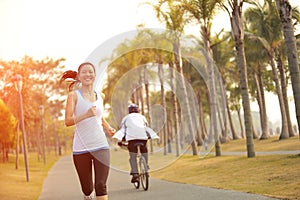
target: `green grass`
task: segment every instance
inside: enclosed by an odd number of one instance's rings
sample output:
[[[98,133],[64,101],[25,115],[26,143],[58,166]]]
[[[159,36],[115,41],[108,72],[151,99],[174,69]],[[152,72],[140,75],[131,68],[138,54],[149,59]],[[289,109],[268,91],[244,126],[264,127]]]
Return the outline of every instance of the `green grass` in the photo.
[[[23,154],[20,154],[19,165],[18,169],[16,169],[15,162],[15,155],[9,155],[9,161],[4,163],[0,161],[0,194],[1,200],[10,200],[14,199],[19,200],[37,200],[39,197],[42,188],[43,182],[46,177],[49,170],[53,165],[60,157],[48,154],[46,158],[46,165],[44,165],[42,159],[38,161],[36,153],[30,153],[28,157],[29,169],[29,182],[26,181],[25,165],[24,164]]]
[[[195,156],[185,155],[169,166],[161,170],[152,172],[150,176],[174,182],[186,183],[217,188],[228,189],[264,195],[274,197],[288,199],[300,199],[300,155],[257,155],[253,158],[248,158],[244,155],[238,156],[222,156],[218,157],[210,155],[203,158]],[[267,140],[255,140],[255,151],[271,151],[294,150],[300,149],[300,141],[298,137],[294,137],[286,140],[280,141],[276,138],[271,138]],[[245,151],[245,140],[238,140],[222,145],[222,151]]]
[[[283,140],[279,140],[277,135],[276,137],[272,137],[268,139],[264,140],[254,140],[254,147],[256,152],[281,151],[300,150],[300,140],[298,136]],[[243,138],[239,140],[235,140],[221,145],[221,150],[224,151],[246,151],[246,142]]]

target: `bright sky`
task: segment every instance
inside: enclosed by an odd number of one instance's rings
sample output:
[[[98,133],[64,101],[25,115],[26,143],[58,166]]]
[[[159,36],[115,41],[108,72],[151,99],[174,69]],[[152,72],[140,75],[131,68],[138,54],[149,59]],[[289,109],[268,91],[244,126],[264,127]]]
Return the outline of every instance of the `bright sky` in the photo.
[[[102,43],[121,33],[134,30],[137,24],[144,23],[146,28],[165,28],[158,23],[152,8],[148,5],[139,5],[144,0],[0,0],[0,22],[1,26],[0,37],[0,59],[6,61],[15,60],[19,60],[26,55],[33,57],[35,59],[43,59],[47,57],[56,59],[65,58],[66,62],[63,64],[68,68],[76,67],[86,59],[89,54]],[[220,29],[224,26],[229,28],[229,24],[224,24],[224,17],[229,17],[225,15],[218,18],[214,25],[216,29]],[[300,0],[290,0],[292,6],[300,6]]]
[[[48,57],[58,59],[63,57],[67,59],[65,65],[68,67],[76,66],[80,63],[99,45],[103,42],[123,32],[134,30],[137,24],[144,23],[147,28],[165,28],[158,23],[152,8],[148,5],[140,5],[143,0],[45,0],[0,0],[0,22],[1,26],[0,37],[0,59],[5,60],[18,60],[26,55],[31,56],[35,59],[41,59]],[[215,26],[216,29],[229,25],[224,25],[224,16],[222,16],[222,21],[216,21]],[[300,0],[290,0],[291,4],[300,6]]]
[[[153,16],[153,12],[150,6],[144,5],[139,6],[139,0],[132,0],[128,1],[122,0],[39,0],[0,0],[0,22],[1,26],[0,37],[0,59],[7,60],[19,59],[26,55],[31,56],[36,59],[42,59],[48,56],[57,59],[63,57],[67,59],[66,63],[67,67],[76,66],[83,61],[98,45],[114,36],[123,32],[134,30],[137,24],[144,22],[150,27],[158,27],[157,22],[155,25],[155,20],[149,20],[148,16]]]

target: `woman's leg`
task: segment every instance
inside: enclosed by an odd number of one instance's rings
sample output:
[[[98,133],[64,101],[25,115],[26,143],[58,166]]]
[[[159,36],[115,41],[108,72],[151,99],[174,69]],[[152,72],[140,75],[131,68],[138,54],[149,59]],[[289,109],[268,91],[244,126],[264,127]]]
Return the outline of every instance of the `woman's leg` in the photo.
[[[109,150],[101,150],[99,151],[93,152],[92,154],[94,158],[94,162],[95,180],[95,187],[96,195],[97,199],[107,199],[107,181],[109,173],[110,163],[110,154]]]
[[[88,153],[84,153],[86,154],[74,155],[73,156],[73,161],[79,178],[82,190],[85,196],[89,196],[92,192],[93,190],[92,171],[92,159],[90,154]]]

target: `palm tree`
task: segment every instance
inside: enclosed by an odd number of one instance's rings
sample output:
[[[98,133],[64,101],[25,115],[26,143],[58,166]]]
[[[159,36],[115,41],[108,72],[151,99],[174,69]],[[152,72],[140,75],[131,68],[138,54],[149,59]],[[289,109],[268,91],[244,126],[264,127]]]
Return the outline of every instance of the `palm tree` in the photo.
[[[276,4],[277,8],[282,24],[282,28],[284,35],[285,42],[287,51],[288,62],[291,76],[292,87],[295,101],[296,115],[297,120],[298,124],[298,130],[300,130],[300,77],[299,68],[298,53],[296,44],[296,40],[294,34],[294,28],[292,18],[292,9],[290,4],[288,0],[276,0]],[[299,22],[299,17],[298,20]]]
[[[200,32],[202,39],[204,50],[206,54],[206,60],[209,79],[208,79],[210,103],[210,114],[211,114],[210,118],[211,130],[210,128],[211,133],[210,135],[214,137],[215,142],[215,146],[216,156],[221,156],[221,151],[219,141],[218,127],[217,118],[217,111],[218,113],[217,106],[216,87],[215,68],[213,60],[213,53],[211,48],[210,39],[210,35],[211,21],[213,17],[216,7],[222,0],[184,0],[183,5],[184,9],[190,14],[192,18],[196,19],[200,26]]]
[[[281,46],[280,44],[280,49],[278,49],[278,54],[276,59],[277,65],[278,71],[279,69],[281,88],[282,86],[282,92],[284,104],[286,112],[287,121],[288,131],[288,136],[291,137],[295,136],[294,130],[292,124],[289,106],[288,94],[287,90],[288,86],[287,87],[288,81],[288,76],[286,75],[286,71],[289,71],[285,68],[284,61],[286,56],[284,50],[285,52],[285,49],[282,42]]]
[[[231,36],[229,32],[225,32],[225,34],[223,30],[212,37],[212,47],[214,59],[221,73],[222,78],[220,79],[226,87],[226,93],[230,94],[231,92],[231,87],[237,83],[238,81],[238,74],[236,68],[235,70],[236,66],[231,60],[234,56],[234,55],[233,51],[228,51],[229,48],[233,48],[233,43],[231,39],[230,41]],[[228,95],[227,94],[223,95],[225,96],[228,119],[231,131],[232,137],[233,139],[237,139],[239,138],[236,131],[231,114],[230,103],[231,103]],[[231,139],[227,136],[226,129],[227,128],[225,128],[221,142],[225,142],[229,139]]]
[[[180,83],[177,87],[181,87],[181,91],[183,91],[185,95],[184,102],[184,110],[187,112],[182,112],[184,120],[186,120],[188,127],[188,131],[191,136],[191,143],[193,155],[197,155],[197,151],[195,137],[194,133],[195,133],[194,125],[192,124],[190,107],[185,84],[184,82],[183,75],[181,59],[180,44],[180,37],[183,32],[185,24],[184,11],[183,7],[176,1],[172,0],[159,0],[157,5],[152,5],[157,15],[157,18],[165,23],[167,29],[172,31],[170,36],[172,40],[173,49],[174,55],[174,60],[176,69],[179,73],[179,77]],[[164,10],[164,6],[166,6],[165,8]]]
[[[138,66],[141,66],[153,60],[154,56],[153,55],[152,49],[140,47],[142,43],[145,47],[149,46],[153,46],[152,42],[153,34],[147,30],[143,31],[139,31],[136,36],[136,37],[131,40],[125,40],[116,47],[112,56],[101,62],[107,61],[111,61],[107,69],[108,80],[105,84],[103,90],[106,94],[105,103],[110,102],[118,104],[117,108],[112,107],[112,109],[117,109],[114,113],[117,124],[121,120],[125,113],[124,113],[126,109],[123,109],[123,113],[119,108],[126,108],[128,103],[125,99],[128,100],[126,95],[127,88],[122,89],[118,94],[117,98],[112,99],[114,93],[113,92],[119,80],[128,72]],[[141,86],[145,78],[149,78],[144,75],[142,71],[138,74],[140,77],[140,81],[139,85]],[[147,105],[148,113],[150,113],[151,109],[149,105]],[[148,94],[147,87],[145,87],[146,91],[146,97]],[[145,86],[147,86],[148,82],[144,82]],[[140,104],[144,106],[144,101]],[[138,81],[136,80],[129,80],[130,81]],[[118,55],[122,55],[118,57]],[[135,76],[133,79],[137,77]],[[150,103],[150,101],[146,102]]]
[[[228,3],[231,10],[225,5],[222,5],[228,13],[230,17],[231,26],[233,37],[235,44],[237,65],[238,65],[240,73],[240,85],[242,96],[242,104],[243,104],[246,134],[247,154],[248,158],[255,157],[254,144],[253,139],[252,120],[250,104],[248,85],[247,70],[246,58],[245,54],[244,43],[244,31],[242,11],[243,1],[241,0],[227,0],[227,4]]]
[[[273,15],[276,13],[276,9],[275,5],[271,0],[267,0],[262,7],[257,2],[251,2],[255,7],[246,11],[245,16],[249,19],[248,22],[250,28],[255,35],[250,37],[261,42],[262,46],[269,58],[269,61],[272,68],[273,78],[275,85],[281,111],[282,119],[282,131],[279,139],[284,139],[290,136],[294,136],[294,132],[292,126],[290,117],[287,93],[287,87],[285,71],[283,68],[282,59],[283,59],[282,42],[282,33],[281,29],[278,15]],[[279,79],[277,69],[280,73],[280,79]],[[253,21],[256,21],[254,24]],[[258,24],[257,21],[260,21]]]
[[[246,56],[250,77],[253,81],[252,88],[250,83],[250,88],[252,95],[256,97],[259,108],[261,131],[260,139],[266,139],[269,137],[268,120],[266,108],[265,97],[265,92],[264,94],[265,87],[262,76],[268,74],[266,70],[267,63],[269,59],[265,59],[269,56],[266,56],[266,51],[263,45],[263,43],[258,40],[252,39],[257,37],[257,33],[263,32],[266,28],[265,24],[265,20],[266,16],[262,8],[259,4],[255,4],[255,7],[246,10],[244,15],[245,17],[245,25],[247,33],[245,40],[245,46]],[[260,51],[256,50],[260,48]]]
[[[199,107],[199,118],[193,117],[193,125],[194,124],[201,124],[201,126],[195,130],[197,146],[201,146],[204,144],[204,140],[207,136],[207,133],[204,121],[204,114],[203,101],[206,101],[205,100],[201,98],[205,98],[209,95],[201,95],[203,94],[207,94],[207,89],[206,84],[201,76],[192,64],[185,59],[183,61],[183,71],[188,80],[196,94],[194,95],[198,98],[192,99],[194,98],[190,98],[190,102],[193,108],[195,108]],[[198,116],[196,109],[191,109],[192,113],[193,116]],[[187,53],[184,51],[183,54]],[[189,48],[185,49],[184,50],[189,50],[187,49]]]

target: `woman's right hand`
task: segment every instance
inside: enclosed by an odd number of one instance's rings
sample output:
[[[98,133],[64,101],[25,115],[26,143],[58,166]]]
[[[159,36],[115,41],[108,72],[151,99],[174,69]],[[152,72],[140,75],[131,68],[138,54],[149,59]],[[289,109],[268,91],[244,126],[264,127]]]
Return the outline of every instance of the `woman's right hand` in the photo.
[[[86,114],[87,114],[87,117],[91,117],[96,116],[96,106],[91,106],[93,107],[89,108]]]

